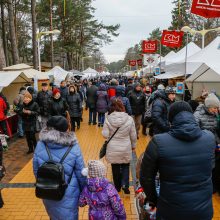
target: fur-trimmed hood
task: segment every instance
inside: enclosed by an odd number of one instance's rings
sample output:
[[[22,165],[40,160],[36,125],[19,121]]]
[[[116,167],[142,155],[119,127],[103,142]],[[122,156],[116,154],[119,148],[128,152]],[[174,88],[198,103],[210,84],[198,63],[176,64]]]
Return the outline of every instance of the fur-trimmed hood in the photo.
[[[71,132],[61,132],[54,129],[49,129],[46,128],[42,129],[39,135],[39,137],[40,141],[48,143],[57,144],[64,146],[71,146],[76,143],[78,143],[75,133]]]

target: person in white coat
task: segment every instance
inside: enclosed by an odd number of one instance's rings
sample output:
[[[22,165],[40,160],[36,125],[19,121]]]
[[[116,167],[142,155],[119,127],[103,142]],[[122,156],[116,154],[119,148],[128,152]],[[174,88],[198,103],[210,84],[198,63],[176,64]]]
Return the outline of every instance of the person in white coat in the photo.
[[[115,131],[119,128],[115,135],[109,143],[107,147],[106,156],[107,163],[111,163],[114,184],[118,192],[122,189],[126,194],[130,194],[129,187],[129,166],[132,159],[132,151],[135,151],[137,136],[134,121],[132,117],[125,112],[125,108],[123,104],[120,99],[115,99],[111,104],[108,114],[105,121],[103,129],[102,134],[104,138],[109,139],[113,135]]]

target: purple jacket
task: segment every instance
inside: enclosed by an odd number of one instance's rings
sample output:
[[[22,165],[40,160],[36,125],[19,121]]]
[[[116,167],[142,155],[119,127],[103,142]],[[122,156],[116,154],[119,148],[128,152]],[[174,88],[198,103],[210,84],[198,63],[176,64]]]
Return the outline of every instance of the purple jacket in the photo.
[[[106,90],[106,86],[103,84],[101,84],[98,91],[97,92],[97,98],[96,109],[98,113],[106,113],[108,110],[108,101],[109,103],[108,95]]]
[[[126,215],[125,210],[120,197],[119,197],[118,193],[112,184],[110,184],[108,180],[104,178],[89,178],[88,181],[87,185],[84,189],[80,196],[79,202],[79,206],[82,207],[89,205],[89,220],[124,220],[126,219]]]

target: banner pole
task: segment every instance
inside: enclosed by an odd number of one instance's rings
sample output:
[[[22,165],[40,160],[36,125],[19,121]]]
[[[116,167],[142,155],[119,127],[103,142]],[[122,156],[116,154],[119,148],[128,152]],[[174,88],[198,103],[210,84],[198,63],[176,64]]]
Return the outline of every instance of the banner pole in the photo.
[[[189,35],[187,31],[186,35],[187,34],[186,46],[185,61],[185,70],[184,81],[184,85],[186,85],[186,81],[187,71],[187,61],[188,51],[188,47]],[[184,86],[184,91],[183,100],[185,100],[186,92],[186,86]]]

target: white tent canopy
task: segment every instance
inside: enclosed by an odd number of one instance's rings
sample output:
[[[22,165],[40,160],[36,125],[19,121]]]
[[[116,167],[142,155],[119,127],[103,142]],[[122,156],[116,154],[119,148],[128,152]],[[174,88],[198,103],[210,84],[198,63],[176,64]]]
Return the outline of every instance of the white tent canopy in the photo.
[[[192,91],[192,95],[194,99],[200,96],[203,89],[205,89],[209,91],[214,90],[218,93],[216,94],[220,94],[220,85],[219,87],[220,81],[220,73],[218,73],[207,65],[205,64],[203,64],[200,68],[196,69],[198,70],[186,80],[186,83],[189,89],[190,90]]]
[[[49,79],[47,74],[34,69],[30,66],[22,63],[23,64],[19,64],[11,66],[4,68],[2,69],[9,74],[9,71],[11,75],[11,72],[24,73],[27,78],[31,79],[36,77],[37,79],[42,80]]]
[[[87,78],[96,77],[99,73],[95,70],[91,68],[89,68],[84,71],[83,72],[84,75],[83,78]]]
[[[54,68],[47,72],[48,76],[53,76],[54,78],[54,84],[58,86],[59,86],[61,81],[65,80],[70,72],[67,71],[58,66],[55,66]]]
[[[220,73],[220,36],[218,36],[207,46],[204,49],[189,57],[188,60],[190,62],[198,62],[205,63],[214,70],[219,73]]]
[[[11,72],[11,70],[9,75],[9,72],[4,71],[0,71],[0,87],[4,87],[3,88],[8,86],[12,83],[25,83],[30,81],[27,76],[23,73],[21,73],[17,71]]]
[[[174,55],[176,56],[171,56],[166,59],[166,65],[172,64],[184,61],[185,60],[186,52],[186,46],[183,48]],[[201,51],[201,48],[197,46],[194,42],[190,42],[187,46],[187,52],[188,50],[187,57],[189,57],[195,54],[200,51]]]
[[[0,89],[7,98],[9,102],[9,103],[13,103],[15,96],[19,91],[20,87],[24,85],[26,83],[31,81],[25,74],[19,71],[0,71]]]

